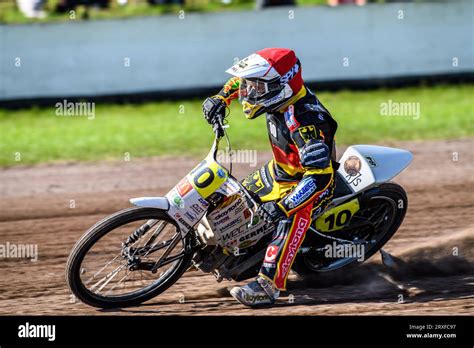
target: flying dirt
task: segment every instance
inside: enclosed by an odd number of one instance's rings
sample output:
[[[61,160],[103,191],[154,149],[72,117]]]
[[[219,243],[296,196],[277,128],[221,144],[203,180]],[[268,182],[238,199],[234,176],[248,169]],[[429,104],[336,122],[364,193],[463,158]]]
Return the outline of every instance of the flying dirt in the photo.
[[[350,272],[339,271],[317,274],[300,280],[295,274],[290,276],[287,290],[272,308],[254,310],[237,303],[227,292],[237,283],[225,282],[217,283],[213,275],[189,271],[169,290],[140,306],[122,309],[100,310],[84,305],[69,292],[64,276],[66,260],[74,243],[92,224],[112,212],[129,207],[128,198],[133,197],[163,195],[195,165],[197,159],[162,157],[133,160],[129,162],[107,161],[92,163],[64,163],[14,167],[0,169],[0,245],[37,247],[37,254],[32,257],[0,257],[0,314],[98,315],[102,314],[141,315],[332,315],[340,314],[365,315],[383,314],[392,315],[434,314],[439,315],[474,314],[474,179],[471,174],[474,166],[473,139],[451,141],[400,142],[379,144],[410,150],[414,155],[414,162],[395,180],[405,187],[408,194],[408,213],[400,229],[384,248],[393,255],[393,266],[389,268],[381,263],[380,253]],[[234,176],[241,178],[254,169],[247,164],[234,165]],[[271,153],[259,153],[257,167],[270,158]]]

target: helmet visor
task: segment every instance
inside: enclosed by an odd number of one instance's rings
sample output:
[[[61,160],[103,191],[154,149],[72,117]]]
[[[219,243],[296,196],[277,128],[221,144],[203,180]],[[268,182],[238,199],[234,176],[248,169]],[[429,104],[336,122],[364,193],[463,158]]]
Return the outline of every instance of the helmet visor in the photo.
[[[252,79],[248,79],[242,78],[240,83],[239,92],[239,97],[240,101],[244,101],[253,104],[262,104],[266,101],[279,94],[283,88],[277,78],[271,81],[259,79],[258,78]]]

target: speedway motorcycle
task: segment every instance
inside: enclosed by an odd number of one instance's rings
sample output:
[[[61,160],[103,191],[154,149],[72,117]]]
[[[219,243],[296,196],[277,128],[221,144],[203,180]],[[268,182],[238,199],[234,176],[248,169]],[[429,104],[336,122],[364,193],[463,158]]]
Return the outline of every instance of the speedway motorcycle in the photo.
[[[106,217],[90,228],[75,244],[67,261],[66,276],[70,289],[75,296],[86,304],[101,308],[126,307],[140,304],[164,292],[182,277],[185,272],[193,270],[213,274],[218,281],[227,280],[242,281],[256,276],[263,261],[276,224],[266,223],[256,212],[262,201],[252,192],[247,190],[232,174],[232,162],[227,169],[216,160],[219,144],[224,137],[229,151],[230,144],[224,121],[220,118],[214,126],[215,138],[209,155],[174,186],[164,197],[142,197],[129,200],[135,206]],[[368,145],[355,145],[348,148],[340,159],[335,178],[334,200],[311,224],[291,270],[301,275],[345,269],[361,263],[360,255],[334,254],[328,256],[327,247],[359,247],[363,252],[363,260],[370,258],[393,236],[403,221],[407,208],[407,196],[402,186],[388,182],[410,164],[412,157],[410,152],[393,148]]]

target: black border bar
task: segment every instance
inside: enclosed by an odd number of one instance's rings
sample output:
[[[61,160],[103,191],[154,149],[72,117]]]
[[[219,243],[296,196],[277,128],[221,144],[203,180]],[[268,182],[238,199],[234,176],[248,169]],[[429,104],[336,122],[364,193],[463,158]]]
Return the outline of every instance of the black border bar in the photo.
[[[318,347],[322,344],[331,346],[384,345],[409,345],[433,347],[440,345],[452,347],[473,347],[474,339],[474,316],[303,316],[285,316],[281,317],[247,316],[232,317],[228,316],[212,317],[196,316],[192,317],[162,316],[139,317],[133,316],[72,316],[68,317],[38,316],[2,316],[0,320],[0,348],[35,346],[73,346],[110,345],[117,346],[126,345],[134,347],[159,346],[165,343],[180,344],[188,346],[211,345],[224,345],[241,342],[243,348],[253,343],[264,347],[282,343],[290,347],[302,345]],[[46,338],[18,338],[19,326],[27,323],[35,325],[55,325],[55,340],[51,342]],[[406,338],[409,333],[424,333],[456,334],[456,338]],[[437,325],[449,325],[452,329],[433,329]],[[427,325],[432,325],[432,330],[426,330]],[[413,330],[413,326],[420,327]]]

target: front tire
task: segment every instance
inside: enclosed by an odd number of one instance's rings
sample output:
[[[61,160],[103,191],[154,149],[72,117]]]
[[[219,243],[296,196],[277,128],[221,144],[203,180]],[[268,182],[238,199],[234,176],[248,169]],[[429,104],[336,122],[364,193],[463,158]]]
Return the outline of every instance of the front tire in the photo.
[[[136,223],[142,220],[157,220],[164,224],[176,229],[175,237],[179,232],[179,228],[174,220],[170,218],[165,211],[153,208],[134,207],[124,210],[105,218],[90,228],[77,242],[73,248],[67,262],[66,269],[66,279],[72,293],[83,302],[89,305],[100,308],[113,308],[133,306],[140,304],[154,297],[163,292],[175,283],[188,268],[192,257],[192,242],[190,233],[187,234],[185,238],[181,238],[182,250],[182,258],[173,261],[172,267],[156,280],[151,279],[152,283],[131,293],[120,295],[104,295],[93,291],[87,288],[84,281],[81,276],[84,272],[82,265],[85,258],[94,246],[99,241],[114,230],[119,229],[130,223]],[[117,248],[122,246],[118,243],[112,243],[111,247]],[[100,254],[100,249],[98,252],[91,251],[92,257],[94,254]],[[111,243],[107,243],[105,249],[107,249]]]

